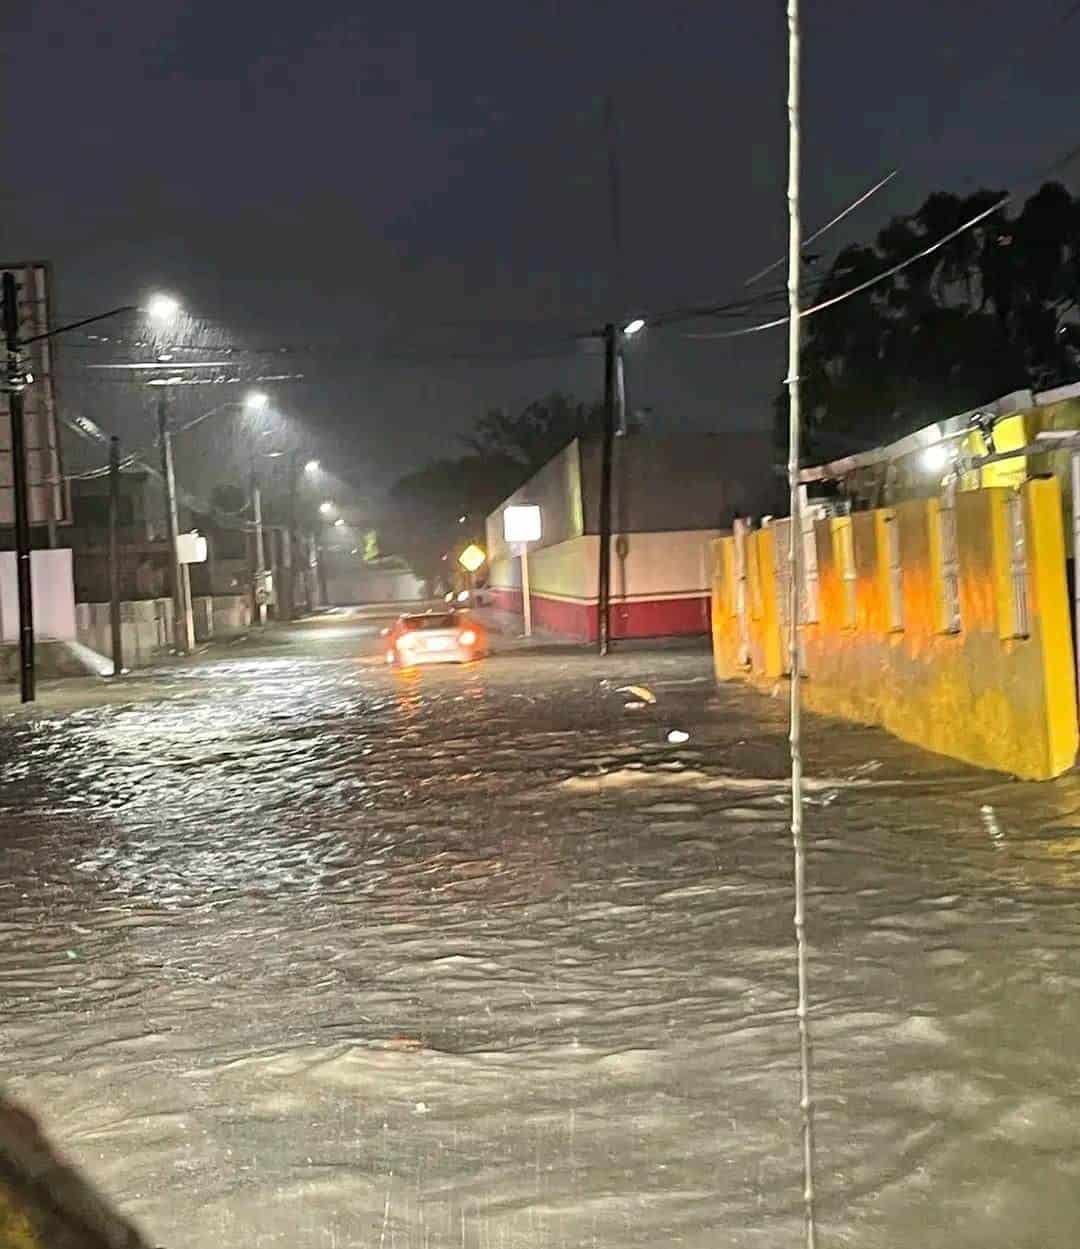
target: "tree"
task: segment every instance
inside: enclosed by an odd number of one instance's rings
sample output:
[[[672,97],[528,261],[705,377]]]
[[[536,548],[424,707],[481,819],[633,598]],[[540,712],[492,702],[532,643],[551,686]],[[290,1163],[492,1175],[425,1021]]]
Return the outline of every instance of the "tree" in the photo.
[[[465,440],[475,453],[482,457],[497,457],[518,462],[532,469],[538,469],[575,437],[601,433],[603,423],[603,404],[597,403],[587,404],[558,392],[554,392],[530,404],[518,416],[512,416],[501,409],[494,409],[478,420],[472,434]]]
[[[454,460],[440,459],[400,479],[390,490],[389,504],[380,533],[380,545],[384,550],[404,557],[417,575],[432,581],[447,571],[443,555],[453,558],[455,549],[471,539],[484,544],[484,521],[487,514],[522,482],[523,468],[518,462],[499,456],[470,455]]]
[[[831,458],[846,451],[888,442],[920,427],[1019,388],[1045,389],[1075,375],[1080,365],[1080,204],[1059,184],[1048,183],[1031,196],[1014,218],[1003,206],[923,260],[807,320],[801,373],[808,458]],[[1000,200],[1001,192],[981,190],[965,197],[935,191],[913,215],[891,221],[870,246],[852,246],[840,252],[813,298],[815,303],[836,296],[908,259]],[[777,442],[786,447],[787,393],[777,398]]]
[[[528,405],[517,417],[495,408],[479,419],[465,441],[471,453],[457,459],[440,459],[400,479],[390,491],[390,499],[380,536],[385,549],[405,558],[418,575],[432,581],[445,573],[449,557],[467,541],[485,542],[484,519],[494,508],[575,437],[601,431],[604,410],[601,404],[586,404],[556,392]]]

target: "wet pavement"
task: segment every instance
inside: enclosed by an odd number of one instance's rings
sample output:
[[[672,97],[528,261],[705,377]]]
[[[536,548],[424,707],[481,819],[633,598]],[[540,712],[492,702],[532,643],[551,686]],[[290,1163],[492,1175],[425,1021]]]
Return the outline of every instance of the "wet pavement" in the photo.
[[[476,666],[397,674],[381,663],[377,621],[341,616],[145,675],[92,700],[62,700],[0,719],[0,1077],[117,1203],[169,1249],[221,1246],[527,1247],[800,1244],[801,1195],[783,700],[735,686],[714,688],[703,648],[627,648],[604,662],[573,648],[509,649]],[[810,923],[822,1244],[1072,1247],[1080,1234],[1080,789],[1075,778],[1036,788],[962,768],[862,729],[810,720]],[[656,705],[627,708],[626,684],[646,685]]]

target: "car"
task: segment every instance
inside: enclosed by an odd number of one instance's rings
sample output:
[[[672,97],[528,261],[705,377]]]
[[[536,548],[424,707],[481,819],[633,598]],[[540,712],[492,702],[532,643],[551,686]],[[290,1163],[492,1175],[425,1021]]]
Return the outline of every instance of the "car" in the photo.
[[[426,664],[471,662],[487,654],[487,632],[465,612],[447,610],[402,615],[386,633],[385,660],[389,664],[407,668]]]

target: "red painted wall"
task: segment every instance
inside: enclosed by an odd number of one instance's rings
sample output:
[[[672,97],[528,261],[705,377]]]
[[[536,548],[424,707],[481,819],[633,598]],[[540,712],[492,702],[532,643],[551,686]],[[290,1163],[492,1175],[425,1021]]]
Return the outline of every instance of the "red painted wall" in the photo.
[[[616,639],[701,635],[709,631],[709,596],[702,595],[682,598],[612,602],[610,619],[611,636]],[[597,611],[595,601],[567,601],[533,593],[531,597],[534,629],[591,642],[597,638]],[[522,596],[520,590],[493,590],[492,600],[499,611],[522,615]]]

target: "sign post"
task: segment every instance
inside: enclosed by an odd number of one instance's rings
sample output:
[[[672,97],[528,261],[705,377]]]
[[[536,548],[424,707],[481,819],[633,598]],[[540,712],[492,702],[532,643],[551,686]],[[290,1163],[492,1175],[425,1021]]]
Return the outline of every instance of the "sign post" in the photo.
[[[537,505],[513,505],[506,507],[503,514],[505,542],[521,556],[521,580],[522,588],[524,637],[532,637],[532,617],[528,562],[528,543],[541,540],[542,532],[541,508]]]

